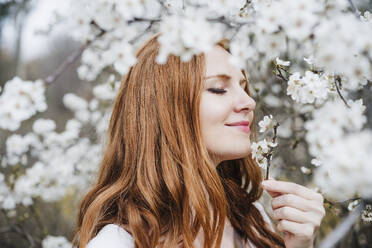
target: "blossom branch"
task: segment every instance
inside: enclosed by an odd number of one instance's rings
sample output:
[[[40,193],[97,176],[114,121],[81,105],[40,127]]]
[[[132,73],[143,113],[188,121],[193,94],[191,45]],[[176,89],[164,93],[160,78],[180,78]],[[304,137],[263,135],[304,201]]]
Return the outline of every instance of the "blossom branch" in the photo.
[[[58,67],[56,71],[55,71],[49,76],[45,79],[45,83],[47,84],[51,84],[57,80],[68,67],[78,59],[87,47],[91,45],[94,41],[103,36],[107,31],[101,28],[96,24],[93,21],[91,24],[95,25],[100,31],[100,32],[94,39],[87,42],[71,55]]]
[[[271,163],[271,160],[273,153],[274,148],[272,147],[270,147],[270,151],[263,156],[267,159],[267,166],[265,180],[268,180],[269,176],[269,172]],[[273,128],[274,130],[274,135],[272,140],[273,141],[271,142],[275,144],[277,136],[277,130],[280,125],[278,121],[274,126]]]
[[[345,99],[342,95],[339,87],[341,86],[341,78],[340,76],[336,76],[335,79],[335,84],[337,92],[340,97],[344,103],[349,109],[350,107]]]
[[[355,5],[352,0],[348,0],[348,1],[353,12],[355,12],[355,13],[357,16],[358,17],[361,15],[360,12]]]

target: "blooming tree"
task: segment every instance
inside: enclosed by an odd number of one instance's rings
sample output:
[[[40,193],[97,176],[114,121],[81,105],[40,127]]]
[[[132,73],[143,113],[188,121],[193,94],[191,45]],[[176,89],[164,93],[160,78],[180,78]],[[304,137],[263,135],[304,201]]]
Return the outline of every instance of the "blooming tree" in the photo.
[[[368,11],[358,12],[350,0],[237,0],[231,1],[183,0],[75,0],[66,19],[71,36],[81,43],[81,48],[47,78],[29,81],[16,77],[5,83],[0,96],[0,129],[12,131],[6,141],[6,152],[1,158],[2,168],[16,168],[10,173],[0,173],[0,208],[5,212],[14,211],[18,205],[32,206],[34,199],[40,198],[47,202],[59,201],[72,189],[87,188],[97,172],[102,150],[102,139],[107,128],[111,105],[120,84],[120,79],[136,62],[135,51],[147,38],[160,31],[158,40],[161,46],[156,63],[165,63],[170,54],[180,56],[181,60],[188,61],[195,54],[209,51],[215,43],[223,38],[229,40],[230,63],[247,71],[255,97],[267,116],[259,123],[262,140],[252,144],[252,156],[263,167],[269,166],[271,158],[280,157],[280,153],[272,153],[286,140],[293,140],[292,151],[301,141],[307,145],[306,153],[311,159],[311,164],[301,166],[302,173],[313,175],[312,185],[318,188],[330,202],[352,200],[353,207],[359,205],[365,220],[371,220],[371,206],[367,203],[372,197],[372,132],[365,113],[372,87],[372,16]],[[93,81],[104,72],[111,71],[111,75],[93,88],[94,99],[87,100],[73,93],[65,94],[63,104],[74,113],[74,117],[67,122],[63,131],[57,133],[55,121],[43,118],[41,113],[47,109],[45,89],[56,80],[73,61],[80,58],[81,63],[77,71],[81,80]],[[45,236],[40,244],[44,247],[70,247],[69,241],[62,237]],[[16,134],[23,122],[36,115],[41,117],[34,121],[32,131],[24,135]],[[91,126],[99,139],[93,140],[81,133],[85,126]],[[274,129],[274,138],[265,137]]]

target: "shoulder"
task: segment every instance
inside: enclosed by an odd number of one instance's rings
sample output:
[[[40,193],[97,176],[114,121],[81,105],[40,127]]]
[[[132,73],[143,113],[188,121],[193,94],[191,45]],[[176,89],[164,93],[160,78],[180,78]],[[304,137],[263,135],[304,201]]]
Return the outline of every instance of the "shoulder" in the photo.
[[[104,226],[92,240],[90,240],[86,247],[87,248],[108,248],[106,247],[115,248],[134,248],[134,241],[132,236],[123,228],[118,225],[114,224],[108,224]]]

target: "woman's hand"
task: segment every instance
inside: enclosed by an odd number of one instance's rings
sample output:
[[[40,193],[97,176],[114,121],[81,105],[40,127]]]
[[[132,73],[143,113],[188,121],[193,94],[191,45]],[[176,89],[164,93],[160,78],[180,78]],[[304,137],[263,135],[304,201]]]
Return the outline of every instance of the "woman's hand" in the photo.
[[[311,190],[305,187],[291,182],[277,181],[273,179],[263,181],[263,187],[272,197],[272,207],[274,211],[273,217],[278,221],[277,229],[286,233],[284,239],[287,248],[309,248],[313,247],[313,244],[317,229],[318,229],[325,214],[325,210],[323,206],[323,199],[322,195]]]

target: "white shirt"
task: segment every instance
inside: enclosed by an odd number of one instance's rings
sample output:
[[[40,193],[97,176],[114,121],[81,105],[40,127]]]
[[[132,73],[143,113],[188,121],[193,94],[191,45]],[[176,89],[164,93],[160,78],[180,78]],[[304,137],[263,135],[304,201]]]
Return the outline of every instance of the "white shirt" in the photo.
[[[86,248],[134,248],[134,240],[132,236],[123,228],[115,224],[108,224],[103,227],[93,239],[87,244]],[[226,219],[225,224],[223,235],[221,243],[221,247],[229,247],[233,244],[236,233],[228,219]],[[254,204],[261,213],[265,221],[268,222],[272,230],[274,230],[270,219],[265,212],[263,207],[260,203],[256,202]],[[203,232],[199,232],[194,242],[195,247],[203,247],[202,240],[203,242],[202,233]],[[255,246],[248,241],[248,245],[246,247],[254,248]]]

